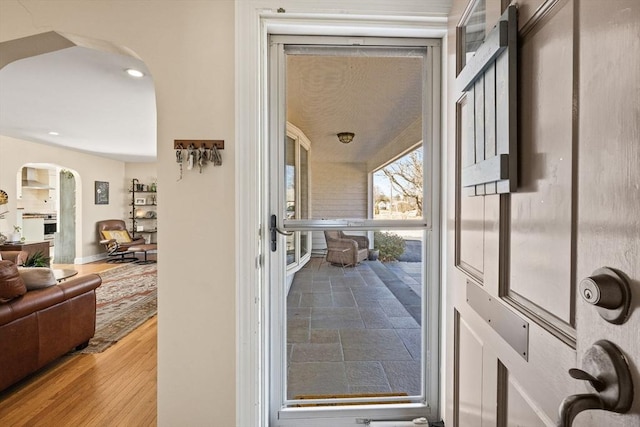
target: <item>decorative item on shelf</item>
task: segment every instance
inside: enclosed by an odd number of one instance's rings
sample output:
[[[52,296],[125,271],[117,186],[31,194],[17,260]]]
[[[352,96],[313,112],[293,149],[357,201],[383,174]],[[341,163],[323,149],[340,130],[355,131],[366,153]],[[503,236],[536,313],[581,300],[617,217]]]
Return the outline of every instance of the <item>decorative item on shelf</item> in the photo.
[[[144,198],[135,198],[135,205],[146,205],[146,199]]]
[[[187,166],[187,170],[191,170],[197,166],[201,174],[208,162],[212,162],[214,166],[222,166],[222,157],[219,151],[224,149],[224,140],[174,140],[174,148],[176,152],[176,161],[179,166],[179,174],[178,181],[182,179],[183,173],[183,164],[186,160]]]

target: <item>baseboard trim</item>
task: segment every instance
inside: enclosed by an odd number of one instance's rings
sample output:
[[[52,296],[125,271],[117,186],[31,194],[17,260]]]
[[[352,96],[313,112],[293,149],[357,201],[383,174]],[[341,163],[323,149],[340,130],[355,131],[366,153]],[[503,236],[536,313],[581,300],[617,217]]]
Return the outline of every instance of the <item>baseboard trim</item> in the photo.
[[[106,253],[102,253],[80,258],[74,258],[74,264],[85,264],[94,262],[102,260],[107,258],[108,254],[105,252]]]

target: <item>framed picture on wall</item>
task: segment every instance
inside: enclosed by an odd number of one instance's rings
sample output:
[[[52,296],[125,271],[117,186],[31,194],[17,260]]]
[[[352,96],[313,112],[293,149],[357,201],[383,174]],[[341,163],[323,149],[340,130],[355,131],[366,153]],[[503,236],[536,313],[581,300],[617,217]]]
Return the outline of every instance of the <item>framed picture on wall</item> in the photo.
[[[109,204],[109,182],[99,181],[95,181],[95,204]]]

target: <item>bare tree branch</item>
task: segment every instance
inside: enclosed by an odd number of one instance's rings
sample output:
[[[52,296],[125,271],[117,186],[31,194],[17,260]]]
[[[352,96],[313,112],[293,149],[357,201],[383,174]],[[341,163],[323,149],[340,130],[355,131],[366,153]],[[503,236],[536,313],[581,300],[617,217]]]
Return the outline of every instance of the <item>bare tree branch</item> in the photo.
[[[423,171],[422,148],[419,148],[391,164],[381,170],[390,181],[394,187],[400,191],[404,199],[415,204],[418,215],[422,215],[423,203]]]

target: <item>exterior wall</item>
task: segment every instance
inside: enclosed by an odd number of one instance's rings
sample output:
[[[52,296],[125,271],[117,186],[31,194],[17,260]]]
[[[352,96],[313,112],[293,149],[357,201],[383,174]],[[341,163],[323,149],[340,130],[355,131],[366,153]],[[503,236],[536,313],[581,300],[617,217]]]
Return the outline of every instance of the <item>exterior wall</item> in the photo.
[[[367,187],[368,183],[366,163],[335,163],[311,162],[311,195],[312,219],[357,218],[367,218],[367,198],[368,192]],[[312,248],[317,249],[327,247],[323,232],[312,232]]]
[[[366,164],[362,163],[311,163],[312,176],[311,193],[313,210],[312,219],[357,218],[367,218],[367,173]]]
[[[76,242],[76,262],[90,261],[104,252],[104,248],[97,243],[96,224],[98,220],[109,218],[120,218],[125,210],[124,199],[118,196],[126,191],[124,176],[124,163],[75,151],[42,144],[24,141],[0,135],[0,188],[7,192],[9,197],[9,205],[4,205],[8,211],[4,219],[0,219],[0,230],[6,235],[16,222],[16,204],[18,172],[25,163],[46,163],[60,166],[77,172],[76,182],[77,204],[82,207],[77,213]],[[106,205],[94,205],[94,184],[96,180],[110,182],[110,203]]]
[[[158,198],[159,256],[158,271],[159,302],[158,355],[158,426],[235,426],[236,387],[235,294],[235,251],[234,64],[234,0],[200,1],[117,1],[99,0],[88,2],[61,0],[53,2],[2,0],[0,4],[0,42],[52,30],[56,30],[109,41],[131,49],[146,63],[153,77],[156,90],[158,126]],[[185,171],[183,180],[177,181],[178,173],[173,146],[173,139],[202,139],[225,139],[222,167],[209,167],[201,174],[196,171]],[[112,165],[121,187],[112,192],[125,191],[125,167],[122,163]],[[82,226],[93,235],[95,216],[89,221],[85,221]],[[86,183],[82,195],[92,201],[92,191]],[[123,206],[118,206],[110,215],[122,216]],[[91,188],[94,175],[86,171]],[[77,165],[81,175],[86,169]]]

